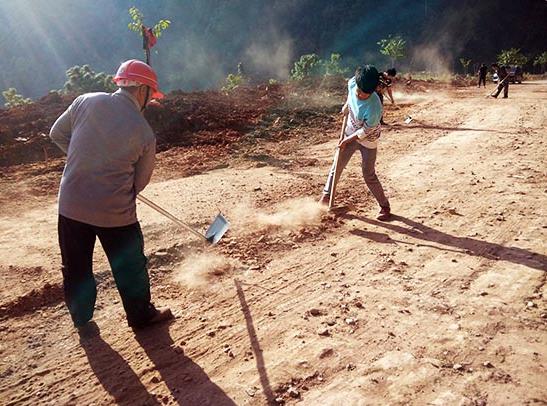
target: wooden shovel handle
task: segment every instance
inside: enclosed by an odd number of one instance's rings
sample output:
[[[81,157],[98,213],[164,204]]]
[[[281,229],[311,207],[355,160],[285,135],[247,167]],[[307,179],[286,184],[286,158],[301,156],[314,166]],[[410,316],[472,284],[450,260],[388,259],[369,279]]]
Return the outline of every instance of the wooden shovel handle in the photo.
[[[337,181],[338,180],[337,171],[339,156],[340,148],[337,146],[334,159],[334,171],[331,188],[330,192],[329,203],[328,209],[331,210],[334,205],[334,201],[336,189]],[[345,130],[347,125],[348,115],[349,114],[345,113],[343,121],[339,141],[342,141],[345,136]]]

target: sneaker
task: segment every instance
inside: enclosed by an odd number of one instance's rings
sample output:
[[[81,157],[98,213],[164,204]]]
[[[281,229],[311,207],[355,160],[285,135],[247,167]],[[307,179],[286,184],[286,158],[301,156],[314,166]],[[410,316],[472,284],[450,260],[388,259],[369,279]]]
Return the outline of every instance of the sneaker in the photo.
[[[330,202],[330,195],[326,194],[322,194],[322,195],[318,202],[322,205],[328,206]]]
[[[386,221],[390,219],[391,217],[390,207],[382,207],[377,217],[378,220],[382,221]]]
[[[156,308],[155,314],[149,319],[143,322],[139,322],[137,323],[133,322],[127,324],[134,329],[141,329],[173,319],[174,317],[170,309],[166,307],[164,308]]]

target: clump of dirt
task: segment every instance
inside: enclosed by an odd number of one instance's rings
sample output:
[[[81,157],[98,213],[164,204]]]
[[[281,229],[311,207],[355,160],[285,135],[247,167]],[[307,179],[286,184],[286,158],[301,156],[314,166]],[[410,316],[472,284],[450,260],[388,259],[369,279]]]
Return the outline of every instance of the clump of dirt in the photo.
[[[451,80],[450,84],[455,87],[461,87],[476,86],[478,82],[477,83],[477,79],[475,76],[461,75],[455,75]]]
[[[63,288],[61,284],[54,284],[46,283],[42,288],[34,289],[28,293],[10,302],[3,304],[0,308],[0,320],[5,318],[14,317],[18,317],[44,307],[51,306],[61,302],[64,297]]]
[[[191,289],[203,289],[216,279],[242,266],[238,261],[220,254],[208,253],[201,253],[187,257],[175,271],[174,280],[179,283]]]

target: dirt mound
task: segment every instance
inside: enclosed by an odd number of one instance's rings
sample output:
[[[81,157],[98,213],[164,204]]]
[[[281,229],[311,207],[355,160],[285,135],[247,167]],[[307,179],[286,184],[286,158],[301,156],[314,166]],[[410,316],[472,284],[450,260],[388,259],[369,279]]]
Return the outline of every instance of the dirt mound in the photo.
[[[3,304],[0,308],[0,320],[13,317],[19,317],[34,311],[37,309],[58,304],[62,301],[64,297],[63,288],[61,284],[54,284],[46,283],[40,288],[34,289],[28,293],[10,302]]]
[[[213,91],[187,93],[181,92],[173,92],[164,100],[149,107],[146,112],[146,117],[158,137],[158,150],[165,150],[175,146],[215,145],[222,146],[237,140],[249,127],[257,123],[266,110],[275,102],[283,97],[283,88],[279,86],[258,86],[240,87],[229,93]],[[4,110],[0,110],[0,166],[5,167],[20,164],[46,161],[50,158],[63,155],[48,137],[51,126],[59,115],[70,105],[75,96],[62,95],[51,93],[34,103],[16,108]]]
[[[229,93],[218,92],[214,91],[187,93],[181,92],[174,92],[163,101],[148,108],[145,115],[158,137],[160,150],[164,150],[174,145],[196,145],[227,144],[236,139],[259,121],[263,113],[276,101],[282,97],[281,87],[255,86],[257,87],[240,87]]]
[[[16,108],[0,110],[0,166],[4,167],[24,163],[28,163],[47,160],[51,157],[57,157],[63,155],[50,140],[48,134],[52,124],[56,119],[70,104],[75,97],[56,93],[50,93],[34,103]]]

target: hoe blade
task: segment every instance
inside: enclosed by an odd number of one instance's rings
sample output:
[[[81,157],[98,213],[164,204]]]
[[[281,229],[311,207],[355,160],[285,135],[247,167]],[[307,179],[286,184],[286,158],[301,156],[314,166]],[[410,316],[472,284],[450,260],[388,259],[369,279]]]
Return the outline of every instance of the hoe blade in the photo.
[[[205,234],[205,239],[213,245],[217,243],[229,229],[230,225],[229,221],[220,213],[214,218],[214,220],[207,230]]]

